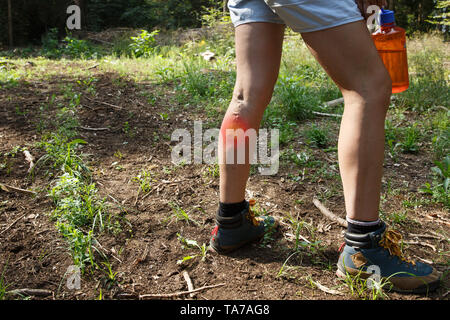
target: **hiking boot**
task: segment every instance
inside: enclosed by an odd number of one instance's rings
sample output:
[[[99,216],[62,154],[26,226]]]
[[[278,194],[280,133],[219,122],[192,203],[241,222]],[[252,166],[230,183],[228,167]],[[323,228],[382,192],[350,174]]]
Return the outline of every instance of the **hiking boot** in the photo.
[[[256,201],[252,199],[246,203],[246,208],[239,213],[231,217],[222,217],[217,214],[216,219],[217,224],[211,233],[210,246],[212,249],[221,254],[229,253],[249,243],[260,239],[268,232],[275,229],[278,225],[277,221],[272,216],[260,216],[256,217],[252,209]]]
[[[340,255],[337,265],[338,269],[336,273],[338,277],[346,277],[347,273],[352,276],[360,275],[362,278],[366,279],[373,275],[373,270],[381,281],[386,280],[390,282],[392,290],[399,292],[412,293],[422,293],[429,292],[436,289],[439,285],[440,281],[440,273],[430,265],[415,261],[410,260],[404,257],[400,248],[401,236],[396,230],[387,230],[385,222],[381,222],[380,228],[376,231],[364,234],[359,234],[345,233],[345,246]]]

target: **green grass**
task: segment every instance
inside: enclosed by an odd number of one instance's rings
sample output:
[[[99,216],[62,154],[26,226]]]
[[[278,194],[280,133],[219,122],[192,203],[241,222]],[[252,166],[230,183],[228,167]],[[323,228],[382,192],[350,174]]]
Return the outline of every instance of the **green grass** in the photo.
[[[117,233],[121,231],[120,218],[113,215],[105,199],[99,198],[97,186],[92,181],[92,176],[84,155],[80,151],[81,146],[88,143],[84,140],[77,138],[78,134],[77,130],[78,124],[76,113],[79,109],[81,93],[76,91],[71,85],[60,87],[64,103],[54,104],[53,96],[47,110],[54,110],[56,117],[51,114],[42,119],[48,128],[57,128],[56,131],[44,131],[41,141],[37,145],[44,153],[35,166],[35,170],[46,168],[45,173],[54,179],[52,185],[49,189],[48,196],[52,199],[54,206],[51,216],[57,229],[66,240],[74,263],[84,272],[88,267],[91,272],[99,267],[98,259],[103,260],[104,256],[96,246],[96,236],[104,232]],[[92,81],[88,80],[85,84],[89,87]]]
[[[450,156],[448,155],[441,161],[435,161],[435,166],[431,168],[433,179],[431,183],[425,183],[420,190],[422,192],[431,195],[434,202],[441,203],[446,207],[450,209],[449,185],[450,187]]]
[[[7,294],[7,290],[9,286],[6,282],[5,278],[5,274],[7,266],[7,261],[6,261],[1,271],[0,278],[0,300],[4,300],[5,299]]]
[[[304,131],[304,135],[305,135],[307,139],[307,143],[317,147],[320,148],[324,148],[328,146],[330,142],[329,131],[327,128],[318,126],[316,124],[312,124],[309,128]]]

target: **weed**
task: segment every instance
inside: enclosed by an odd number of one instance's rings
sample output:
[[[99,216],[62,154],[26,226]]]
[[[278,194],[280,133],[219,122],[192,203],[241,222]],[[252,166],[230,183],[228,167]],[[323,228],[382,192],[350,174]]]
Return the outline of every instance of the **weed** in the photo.
[[[403,153],[417,153],[419,150],[419,146],[420,132],[418,128],[417,129],[417,124],[413,124],[413,125],[407,128],[403,131],[403,138],[399,145]]]
[[[82,273],[84,273],[86,267],[89,263],[93,267],[95,267],[93,252],[92,247],[93,234],[91,230],[86,233],[82,231],[67,223],[57,221],[56,225],[57,229],[68,242],[72,258],[75,265],[79,267]]]
[[[408,217],[407,212],[394,212],[389,215],[388,219],[391,223],[399,225],[403,225],[407,222],[409,218]]]
[[[148,170],[142,169],[138,175],[132,178],[132,181],[137,182],[139,185],[141,191],[145,193],[149,192],[152,188],[152,185],[156,180],[152,178],[152,172]]]
[[[169,205],[172,209],[172,214],[168,218],[163,221],[164,223],[169,220],[173,219],[174,217],[176,221],[184,221],[187,223],[192,222],[197,225],[200,225],[200,223],[192,219],[187,212],[183,209],[177,204],[173,202],[169,202]]]
[[[200,246],[197,241],[185,238],[178,233],[177,232],[177,236],[179,240],[182,244],[182,248],[185,249],[196,249],[200,252],[198,254],[186,256],[181,259],[177,261],[177,264],[181,264],[189,260],[193,259],[197,257],[201,257],[201,261],[203,261],[206,259],[206,255],[209,247],[204,243]]]
[[[112,269],[111,265],[109,261],[102,262],[102,263],[106,268],[106,270],[103,269],[106,275],[106,283],[107,289],[109,289],[115,284],[117,280],[116,275],[117,277],[118,272],[113,272]]]
[[[205,171],[204,175],[208,175],[213,178],[219,178],[220,174],[220,168],[218,164],[213,164],[206,167],[206,173]]]
[[[132,42],[129,46],[133,54],[136,58],[141,57],[148,57],[153,54],[156,48],[156,42],[155,37],[159,32],[159,30],[155,30],[149,33],[147,30],[141,30],[140,34],[131,38]]]
[[[10,285],[6,284],[4,275],[6,271],[7,261],[6,261],[2,271],[0,275],[0,300],[4,300],[6,298],[7,290],[7,289],[9,286]]]
[[[450,184],[450,157],[448,154],[443,161],[436,161],[434,162],[436,166],[432,167],[431,170],[433,175],[433,179],[432,183],[425,183],[420,190],[421,192],[432,195],[432,199],[436,202],[444,204],[448,208],[450,208],[449,186]]]
[[[305,130],[304,133],[307,138],[307,142],[319,148],[324,148],[328,145],[329,141],[329,134],[327,130],[327,129],[318,126],[314,124],[312,124],[309,129]]]

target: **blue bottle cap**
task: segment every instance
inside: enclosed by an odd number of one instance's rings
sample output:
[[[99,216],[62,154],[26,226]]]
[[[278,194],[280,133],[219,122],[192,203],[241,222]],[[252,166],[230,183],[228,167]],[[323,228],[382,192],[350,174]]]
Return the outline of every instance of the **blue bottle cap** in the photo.
[[[381,9],[381,12],[379,16],[380,25],[395,23],[394,11],[389,10]]]

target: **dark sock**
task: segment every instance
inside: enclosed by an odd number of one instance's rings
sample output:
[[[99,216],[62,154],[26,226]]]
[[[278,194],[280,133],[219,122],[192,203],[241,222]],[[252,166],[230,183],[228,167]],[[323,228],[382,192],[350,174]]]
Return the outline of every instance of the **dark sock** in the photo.
[[[348,223],[347,232],[357,234],[364,234],[368,233],[373,232],[379,229],[381,224],[381,220],[379,220],[378,224],[368,225],[364,225],[364,221],[363,223],[362,221],[363,225],[355,223],[352,223],[348,221],[346,222]]]
[[[246,200],[241,201],[243,202],[233,203],[225,203],[219,202],[219,206],[218,215],[224,217],[230,217],[234,216],[239,213],[246,208],[247,204]]]

